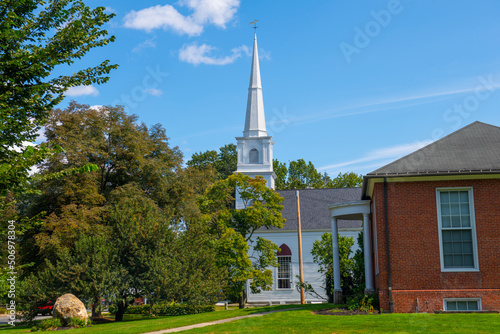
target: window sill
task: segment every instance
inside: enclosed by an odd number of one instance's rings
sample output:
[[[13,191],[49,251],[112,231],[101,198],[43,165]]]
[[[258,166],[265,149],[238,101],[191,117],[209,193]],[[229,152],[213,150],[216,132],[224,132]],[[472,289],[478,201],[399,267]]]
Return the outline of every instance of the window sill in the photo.
[[[434,312],[434,313],[439,314],[444,314],[448,313],[448,314],[452,313],[456,314],[457,313],[494,313],[498,314],[500,312],[496,311],[481,310],[477,310],[465,311],[466,310],[458,311],[447,311],[439,310]]]
[[[477,268],[443,268],[442,267],[441,272],[478,272],[481,271]]]

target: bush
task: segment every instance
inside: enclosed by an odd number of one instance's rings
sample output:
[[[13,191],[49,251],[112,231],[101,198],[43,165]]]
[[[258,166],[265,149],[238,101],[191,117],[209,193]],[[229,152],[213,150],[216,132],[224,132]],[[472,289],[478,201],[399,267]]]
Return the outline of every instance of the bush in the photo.
[[[145,305],[134,305],[128,306],[125,312],[127,314],[138,314],[149,315],[151,311],[151,305],[147,304]]]
[[[88,325],[90,325],[90,320],[87,321],[87,324],[85,321],[75,317],[73,317],[67,322],[66,326],[74,328],[80,328],[85,327]]]
[[[215,311],[215,305],[203,305],[183,304],[169,303],[167,304],[155,304],[151,309],[150,314],[157,316],[176,316],[201,313],[210,312]]]
[[[116,313],[118,309],[117,305],[113,304],[111,304],[110,306],[109,304],[108,311],[111,315],[117,314]]]
[[[62,327],[61,321],[59,319],[55,318],[48,318],[36,324],[36,326],[31,329],[32,332],[39,331],[46,331],[54,329],[60,327]]]
[[[374,310],[379,308],[379,303],[377,294],[372,294],[368,295],[364,294],[358,294],[348,299],[347,304],[349,310],[358,310],[366,312],[373,312]]]

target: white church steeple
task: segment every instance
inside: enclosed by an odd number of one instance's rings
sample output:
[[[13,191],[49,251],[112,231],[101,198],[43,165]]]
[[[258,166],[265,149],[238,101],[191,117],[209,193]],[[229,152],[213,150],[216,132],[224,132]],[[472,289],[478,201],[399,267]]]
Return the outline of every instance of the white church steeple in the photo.
[[[254,39],[252,62],[250,81],[248,91],[248,95],[246,117],[244,131],[244,137],[267,136],[263,100],[261,79],[257,43],[257,38],[255,32]]]
[[[246,113],[245,124],[243,133],[243,137],[236,137],[237,141],[238,160],[236,173],[241,173],[253,177],[259,175],[264,177],[267,182],[267,186],[274,189],[275,180],[276,176],[273,170],[273,144],[272,137],[268,136],[266,128],[263,99],[257,44],[257,38],[255,33],[254,39],[252,63]],[[237,209],[240,204],[237,199],[236,203]]]

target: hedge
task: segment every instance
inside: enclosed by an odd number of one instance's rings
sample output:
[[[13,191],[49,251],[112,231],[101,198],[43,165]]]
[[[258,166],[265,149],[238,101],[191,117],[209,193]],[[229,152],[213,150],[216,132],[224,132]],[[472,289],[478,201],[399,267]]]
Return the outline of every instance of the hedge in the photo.
[[[152,308],[151,313],[158,316],[176,316],[192,314],[211,312],[215,311],[215,305],[203,305],[181,304],[155,304]]]
[[[158,316],[176,316],[194,314],[200,313],[211,312],[215,311],[215,306],[211,305],[203,305],[181,304],[170,303],[166,304],[160,303],[152,306],[148,304],[149,305],[132,305],[128,307],[125,312],[127,314],[138,314]]]

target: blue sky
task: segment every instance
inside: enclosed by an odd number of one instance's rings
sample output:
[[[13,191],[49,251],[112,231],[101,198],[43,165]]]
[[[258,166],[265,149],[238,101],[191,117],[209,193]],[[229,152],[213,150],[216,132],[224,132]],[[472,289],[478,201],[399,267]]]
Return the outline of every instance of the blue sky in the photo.
[[[253,33],[248,23],[256,19],[265,110],[268,132],[274,139],[274,157],[283,163],[302,158],[331,175],[349,171],[365,174],[477,120],[500,126],[500,2],[493,0],[464,1],[460,0],[285,1],[192,0],[170,1],[89,1],[90,6],[104,5],[117,16],[105,27],[117,40],[104,48],[94,50],[74,67],[91,65],[106,58],[119,65],[105,85],[73,88],[59,107],[65,107],[70,100],[93,105],[125,105],[126,113],[139,115],[139,120],[149,125],[160,123],[165,127],[171,144],[180,148],[187,159],[195,152],[213,149],[235,141],[234,136],[242,136],[250,71]]]

